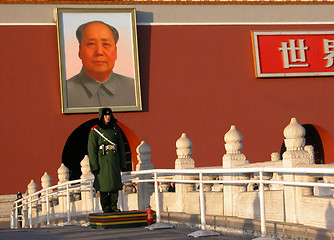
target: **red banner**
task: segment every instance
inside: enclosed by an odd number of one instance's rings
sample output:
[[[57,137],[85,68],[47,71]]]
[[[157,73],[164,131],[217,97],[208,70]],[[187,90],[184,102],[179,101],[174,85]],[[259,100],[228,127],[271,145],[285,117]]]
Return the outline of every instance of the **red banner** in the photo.
[[[313,31],[311,32],[253,32],[253,43],[257,77],[279,77],[302,76],[325,76],[334,75],[334,31]]]

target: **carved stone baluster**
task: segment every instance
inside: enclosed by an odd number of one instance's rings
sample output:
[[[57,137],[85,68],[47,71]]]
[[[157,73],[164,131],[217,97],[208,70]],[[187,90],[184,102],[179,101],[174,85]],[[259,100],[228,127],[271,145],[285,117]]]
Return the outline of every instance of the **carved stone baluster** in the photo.
[[[49,202],[50,198],[49,194],[53,191],[52,190],[48,190],[46,194],[46,192],[43,192],[41,198],[42,196],[42,212],[44,216],[46,216],[48,207],[50,207]],[[48,188],[52,186],[52,179],[46,171],[43,176],[41,178],[41,184],[43,189],[44,189]],[[48,195],[48,197],[46,200],[46,195]],[[47,204],[49,205],[47,208]],[[50,212],[50,209],[49,210]]]

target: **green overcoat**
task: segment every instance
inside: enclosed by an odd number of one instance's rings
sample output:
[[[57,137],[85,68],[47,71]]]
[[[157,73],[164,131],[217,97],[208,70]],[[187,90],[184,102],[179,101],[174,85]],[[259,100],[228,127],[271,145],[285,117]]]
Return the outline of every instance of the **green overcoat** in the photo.
[[[121,170],[126,169],[126,159],[125,155],[124,144],[119,126],[115,124],[110,128],[105,129],[98,126],[94,126],[90,132],[88,142],[88,153],[91,171],[96,173],[93,187],[98,191],[103,192],[113,192],[122,189]],[[117,145],[117,151],[110,150],[106,151],[105,155],[102,154],[102,149],[99,148],[102,144],[109,145],[108,141],[103,138],[93,129],[95,128],[101,132],[104,136]]]

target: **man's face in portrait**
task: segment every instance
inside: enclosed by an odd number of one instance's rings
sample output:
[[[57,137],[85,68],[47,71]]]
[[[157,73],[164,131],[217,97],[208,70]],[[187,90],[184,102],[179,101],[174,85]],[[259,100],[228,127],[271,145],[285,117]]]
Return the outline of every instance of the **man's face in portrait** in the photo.
[[[94,22],[86,26],[83,33],[83,37],[79,47],[79,57],[82,61],[83,66],[87,74],[91,77],[101,82],[107,80],[111,73],[114,67],[117,56],[117,48],[113,36],[111,29],[107,26],[102,23],[98,22]]]

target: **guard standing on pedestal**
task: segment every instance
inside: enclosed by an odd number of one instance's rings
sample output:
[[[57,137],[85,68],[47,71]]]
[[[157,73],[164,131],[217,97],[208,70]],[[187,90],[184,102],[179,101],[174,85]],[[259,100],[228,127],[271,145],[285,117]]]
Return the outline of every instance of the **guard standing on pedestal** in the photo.
[[[99,111],[99,123],[91,129],[88,141],[88,153],[91,170],[95,177],[94,184],[95,189],[100,192],[100,201],[104,213],[116,212],[120,211],[117,207],[118,195],[118,191],[122,189],[121,170],[126,170],[126,159],[123,138],[122,140],[121,130],[116,123],[118,121],[114,117],[110,108],[101,108]]]

